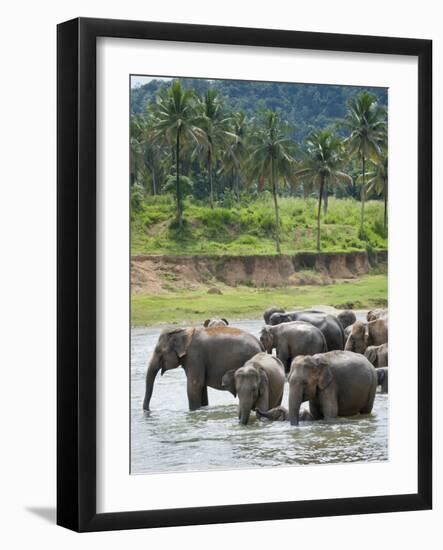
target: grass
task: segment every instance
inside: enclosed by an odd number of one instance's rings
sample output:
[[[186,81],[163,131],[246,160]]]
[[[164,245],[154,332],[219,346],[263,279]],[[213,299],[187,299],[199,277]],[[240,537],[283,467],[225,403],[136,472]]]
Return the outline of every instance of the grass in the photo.
[[[142,325],[181,323],[199,323],[212,316],[221,316],[229,319],[250,318],[261,318],[264,310],[271,305],[280,305],[289,309],[297,307],[308,307],[321,304],[343,308],[366,309],[387,304],[387,274],[371,274],[354,281],[321,286],[313,285],[272,289],[253,289],[246,287],[226,288],[221,295],[204,292],[186,291],[157,295],[148,295],[138,294],[132,296],[132,312],[131,321],[133,326]]]
[[[181,233],[176,230],[174,222],[175,204],[172,196],[166,195],[146,198],[137,211],[133,209],[131,224],[131,244],[132,254],[213,255],[258,255],[275,254],[275,220],[272,199],[269,193],[264,192],[262,198],[230,208],[222,207],[211,208],[187,199],[185,203],[184,227]],[[359,239],[360,203],[352,199],[340,199],[330,198],[327,217],[322,213],[321,238],[321,252],[333,252],[387,249],[387,236],[383,226],[383,203],[379,201],[368,201],[366,205],[366,240]],[[281,247],[284,254],[316,251],[316,215],[317,201],[313,198],[306,199],[288,197],[279,199]]]

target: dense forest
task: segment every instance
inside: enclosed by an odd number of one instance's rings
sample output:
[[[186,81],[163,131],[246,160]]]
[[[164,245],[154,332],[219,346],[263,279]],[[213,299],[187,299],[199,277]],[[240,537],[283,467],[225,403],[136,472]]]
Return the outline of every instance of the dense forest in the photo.
[[[387,88],[381,88],[311,84],[276,83],[270,82],[256,82],[232,80],[220,80],[188,79],[184,78],[180,80],[184,88],[191,88],[202,97],[212,87],[217,89],[228,110],[233,111],[243,111],[250,117],[254,116],[261,110],[267,110],[280,111],[291,126],[291,136],[297,141],[303,141],[311,131],[329,126],[337,120],[345,116],[347,101],[353,96],[365,90],[374,95],[381,105],[387,105]],[[161,80],[153,80],[143,85],[131,89],[131,114],[144,114],[161,89],[167,87],[168,83]]]
[[[131,90],[131,196],[133,221],[161,195],[174,196],[175,211],[170,222],[171,238],[178,242],[186,236],[186,207],[192,204],[214,209],[251,207],[253,203],[269,196],[268,205],[273,212],[273,219],[268,229],[275,243],[276,252],[281,253],[283,223],[279,211],[279,201],[300,199],[317,201],[316,248],[321,249],[321,220],[328,215],[329,197],[360,201],[360,217],[358,240],[367,241],[369,231],[365,218],[365,202],[370,199],[383,200],[384,206],[382,237],[386,238],[387,220],[387,98],[385,89],[364,89],[352,87],[193,79],[178,79],[166,82],[153,80]]]

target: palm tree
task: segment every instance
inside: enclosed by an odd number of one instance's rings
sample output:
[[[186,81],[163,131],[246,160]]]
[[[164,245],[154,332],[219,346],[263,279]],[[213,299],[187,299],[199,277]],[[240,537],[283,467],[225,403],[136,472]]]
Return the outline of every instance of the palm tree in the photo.
[[[151,183],[152,195],[157,195],[160,189],[161,182],[164,178],[165,170],[168,166],[170,162],[170,155],[166,155],[160,144],[152,139],[153,127],[153,119],[147,115],[136,115],[131,118],[131,172],[140,179]]]
[[[327,185],[332,181],[339,183],[352,184],[352,178],[340,170],[343,163],[344,149],[342,139],[335,135],[330,130],[320,130],[312,133],[306,140],[306,151],[304,167],[296,172],[293,176],[294,181],[307,181],[319,187],[318,198],[317,223],[317,250],[320,251],[320,234],[321,204],[324,197],[324,191]]]
[[[386,151],[383,149],[380,159],[372,163],[375,168],[371,171],[366,173],[367,178],[366,185],[366,196],[373,192],[383,196],[384,204],[384,228],[386,231],[387,223],[387,211],[388,189],[388,157]],[[362,180],[362,176],[358,176],[357,181]]]
[[[218,97],[218,90],[209,87],[204,97],[199,100],[198,110],[200,114],[199,123],[206,133],[207,138],[206,142],[200,144],[200,148],[205,158],[209,182],[209,192],[211,209],[214,207],[213,164],[216,157],[217,148],[224,144],[229,134],[228,129],[229,117],[225,116],[223,108],[223,104]]]
[[[350,154],[357,154],[360,160],[362,169],[362,183],[360,195],[361,203],[361,214],[360,237],[364,239],[364,215],[366,184],[366,164],[369,159],[375,160],[381,156],[380,143],[386,140],[386,110],[378,104],[377,97],[365,91],[349,99],[346,116],[341,125],[350,131],[350,136],[346,139]]]
[[[192,89],[184,89],[179,80],[174,80],[166,92],[158,96],[154,109],[154,113],[153,130],[152,135],[154,140],[159,139],[166,140],[169,144],[174,145],[175,153],[175,167],[176,219],[178,227],[181,231],[183,223],[183,203],[182,192],[180,182],[180,154],[182,142],[186,140],[198,144],[207,142],[207,137],[205,132],[197,123],[198,118],[195,108],[195,97]]]
[[[240,198],[240,175],[241,171],[247,151],[246,141],[247,135],[247,128],[248,124],[246,114],[242,111],[234,112],[231,118],[231,129],[233,138],[228,145],[222,158],[223,167],[226,171],[230,170],[232,173],[232,187],[239,202]]]
[[[287,181],[289,181],[294,160],[292,154],[294,147],[294,142],[286,136],[286,124],[282,122],[278,114],[273,111],[268,111],[264,113],[264,124],[256,129],[251,138],[251,150],[249,161],[250,173],[258,178],[265,177],[270,181],[274,203],[276,223],[276,229],[275,236],[277,253],[281,255],[278,198],[278,190],[279,178],[282,177]]]

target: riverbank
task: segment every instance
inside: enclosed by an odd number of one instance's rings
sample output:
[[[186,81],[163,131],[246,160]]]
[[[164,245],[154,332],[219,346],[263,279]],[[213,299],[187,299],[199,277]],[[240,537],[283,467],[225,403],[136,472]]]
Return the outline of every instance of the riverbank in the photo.
[[[222,294],[212,294],[205,290],[189,290],[173,291],[163,294],[134,293],[131,298],[131,326],[146,326],[162,324],[182,324],[194,322],[202,322],[209,317],[218,316],[230,319],[248,319],[261,318],[264,310],[271,305],[279,305],[289,308],[311,307],[317,304],[322,304],[338,308],[369,309],[387,305],[387,274],[369,274],[357,279],[352,279],[331,284],[294,286],[275,288],[252,288],[244,286],[232,287],[224,286],[221,290]]]
[[[373,251],[370,256],[367,251],[357,252],[315,253],[300,253],[289,255],[227,255],[223,256],[209,255],[139,255],[131,257],[131,293],[136,294],[161,294],[185,291],[206,291],[211,290],[215,293],[226,287],[246,286],[258,289],[280,287],[289,287],[307,285],[330,285],[346,280],[354,280],[375,271],[382,273],[387,271],[387,251]]]

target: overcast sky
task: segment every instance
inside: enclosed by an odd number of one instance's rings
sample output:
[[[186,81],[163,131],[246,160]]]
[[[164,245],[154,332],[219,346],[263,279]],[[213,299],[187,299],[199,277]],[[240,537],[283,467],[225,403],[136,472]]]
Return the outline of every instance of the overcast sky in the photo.
[[[160,77],[140,76],[136,75],[138,76],[131,76],[131,87],[134,88],[139,87],[153,80],[161,80],[168,81],[172,80],[172,78]]]

